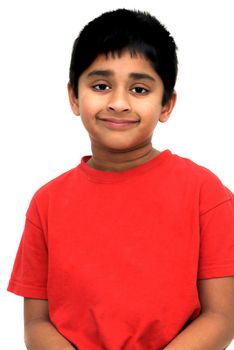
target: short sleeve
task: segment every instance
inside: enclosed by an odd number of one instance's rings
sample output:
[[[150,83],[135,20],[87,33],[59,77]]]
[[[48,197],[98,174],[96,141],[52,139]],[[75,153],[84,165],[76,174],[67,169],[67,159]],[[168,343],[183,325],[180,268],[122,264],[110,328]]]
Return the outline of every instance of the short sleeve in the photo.
[[[18,295],[30,298],[47,299],[47,289],[48,259],[47,244],[45,234],[40,224],[36,204],[33,199],[27,212],[24,230],[18,250],[8,287],[8,291],[12,292]]]
[[[210,181],[204,185],[202,189],[201,198],[200,227],[200,253],[199,262],[198,279],[216,278],[221,277],[234,276],[234,198],[232,193],[226,188],[222,184],[217,178],[212,177]]]

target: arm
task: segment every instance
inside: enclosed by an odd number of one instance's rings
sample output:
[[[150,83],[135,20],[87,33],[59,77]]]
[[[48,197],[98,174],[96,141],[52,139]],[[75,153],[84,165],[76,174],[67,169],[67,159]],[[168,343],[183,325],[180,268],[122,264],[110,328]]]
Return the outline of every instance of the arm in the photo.
[[[46,300],[30,299],[24,298],[24,318],[25,340],[25,344],[28,350],[74,350],[74,348],[57,330],[52,324],[49,319],[48,307],[48,303]]]
[[[200,316],[195,320],[183,331],[170,342],[164,349],[167,350],[221,350],[228,346],[234,337],[234,277],[226,277],[222,278],[217,278],[198,281],[198,286],[199,294],[202,310]]]

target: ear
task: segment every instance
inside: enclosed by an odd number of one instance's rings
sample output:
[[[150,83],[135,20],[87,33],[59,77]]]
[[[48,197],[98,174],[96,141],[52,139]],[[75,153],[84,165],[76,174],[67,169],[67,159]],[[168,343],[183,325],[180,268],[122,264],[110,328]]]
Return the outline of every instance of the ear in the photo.
[[[80,115],[80,111],[79,106],[78,98],[75,96],[71,86],[69,82],[67,85],[69,100],[71,108],[74,114],[78,116]]]
[[[161,115],[159,119],[159,121],[163,123],[167,121],[169,119],[170,115],[173,110],[174,107],[176,103],[177,95],[175,91],[174,90],[171,98],[162,108]]]

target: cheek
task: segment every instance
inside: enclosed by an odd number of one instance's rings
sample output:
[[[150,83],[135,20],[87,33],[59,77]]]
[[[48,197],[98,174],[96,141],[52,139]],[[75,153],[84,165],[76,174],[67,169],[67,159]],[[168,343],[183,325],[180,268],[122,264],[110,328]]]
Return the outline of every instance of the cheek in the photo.
[[[143,118],[144,119],[149,121],[149,119],[152,120],[152,123],[158,120],[162,112],[162,107],[159,101],[157,104],[157,101],[147,101],[147,103],[145,103],[139,104],[139,108],[137,110],[138,112]]]
[[[94,94],[94,96],[90,96],[89,94],[85,95],[82,95],[80,98],[80,105],[79,103],[80,108],[80,112],[81,116],[85,116],[83,117],[89,116],[89,118],[94,118],[99,111],[103,108],[103,103],[101,103],[100,99],[96,98]]]

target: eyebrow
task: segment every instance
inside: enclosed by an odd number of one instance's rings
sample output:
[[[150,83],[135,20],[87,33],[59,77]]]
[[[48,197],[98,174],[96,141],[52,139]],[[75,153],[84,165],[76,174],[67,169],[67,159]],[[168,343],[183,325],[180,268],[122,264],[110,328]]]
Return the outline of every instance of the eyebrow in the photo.
[[[105,77],[109,77],[113,75],[113,72],[110,70],[93,70],[95,71],[91,71],[88,75],[88,77],[93,77],[98,76],[96,77],[100,76]]]
[[[114,75],[114,72],[110,70],[93,70],[95,71],[91,71],[88,75],[88,77],[110,77]],[[155,79],[150,75],[145,73],[137,72],[133,72],[129,74],[129,77],[133,79],[134,80],[146,80],[155,81]]]
[[[129,77],[135,80],[146,80],[155,81],[155,80],[151,75],[144,73],[139,73],[141,72],[137,73],[133,72],[132,74],[131,72],[129,76],[131,76]]]

